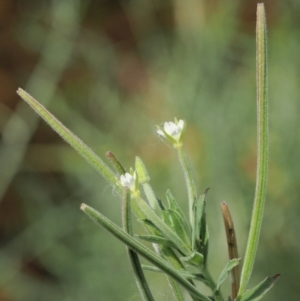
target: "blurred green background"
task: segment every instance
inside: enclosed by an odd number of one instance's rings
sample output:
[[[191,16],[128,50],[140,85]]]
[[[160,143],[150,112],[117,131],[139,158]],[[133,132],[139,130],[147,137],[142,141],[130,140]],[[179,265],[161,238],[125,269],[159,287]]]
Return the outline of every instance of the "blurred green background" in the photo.
[[[19,86],[28,91],[103,158],[107,150],[112,151],[126,168],[133,166],[135,155],[140,156],[148,167],[152,183],[161,200],[169,187],[186,210],[186,194],[182,174],[174,152],[157,138],[154,125],[174,118],[184,118],[188,125],[185,140],[185,147],[195,170],[199,191],[211,187],[208,197],[208,217],[211,241],[210,246],[211,272],[216,279],[227,260],[227,251],[220,207],[221,201],[227,201],[231,209],[238,236],[240,256],[244,254],[255,186],[256,143],[255,64],[255,21],[256,1],[187,0],[136,0],[118,1],[106,0],[0,0],[0,127],[1,131],[0,172],[0,301],[93,300],[140,301],[124,246],[102,229],[94,225],[78,208],[83,201],[94,207],[120,225],[121,204],[111,187],[19,99],[15,92]],[[300,4],[299,0],[270,1],[266,3],[269,43],[270,156],[270,170],[267,202],[257,261],[250,286],[254,285],[265,277],[279,273],[283,276],[263,300],[299,300],[300,254],[299,228],[300,172],[300,117]],[[164,277],[148,272],[148,277],[158,301],[173,300]],[[224,287],[225,296],[228,292],[228,281]],[[136,232],[142,231],[137,225]]]

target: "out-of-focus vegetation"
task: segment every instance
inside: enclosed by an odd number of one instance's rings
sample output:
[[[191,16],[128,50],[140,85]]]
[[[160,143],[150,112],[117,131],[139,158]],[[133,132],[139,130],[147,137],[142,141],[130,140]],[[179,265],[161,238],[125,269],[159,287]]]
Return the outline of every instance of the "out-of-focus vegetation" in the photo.
[[[124,246],[103,230],[90,222],[78,208],[83,201],[120,223],[120,201],[103,179],[30,110],[14,93],[19,85],[41,102],[102,157],[110,149],[127,168],[134,165],[134,155],[141,156],[149,169],[153,184],[163,200],[167,187],[171,189],[187,210],[187,205],[182,174],[173,151],[156,138],[154,125],[176,117],[185,119],[188,125],[185,141],[185,147],[194,167],[200,192],[211,186],[208,198],[208,218],[211,240],[210,255],[214,264],[210,269],[216,278],[227,260],[227,250],[219,203],[225,200],[230,205],[238,236],[240,256],[244,254],[254,192],[256,152],[255,79],[255,1],[162,1],[136,0],[126,1],[66,0],[62,1],[14,0],[0,0],[0,119],[1,135],[0,168],[0,301],[93,300],[139,300]],[[299,255],[300,175],[300,117],[300,58],[300,5],[298,0],[278,1],[265,1],[267,16],[269,41],[270,163],[269,183],[265,219],[251,286],[268,275],[282,273],[282,278],[263,300],[299,300],[300,289],[298,283],[300,275]],[[172,300],[164,279],[161,275],[147,273],[158,300]],[[136,232],[142,231],[137,224]]]

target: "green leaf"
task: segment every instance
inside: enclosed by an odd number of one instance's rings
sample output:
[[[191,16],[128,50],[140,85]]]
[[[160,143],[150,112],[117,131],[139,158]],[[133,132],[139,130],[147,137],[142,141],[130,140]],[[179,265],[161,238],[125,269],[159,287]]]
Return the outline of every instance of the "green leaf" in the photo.
[[[182,226],[185,230],[186,233],[189,237],[191,234],[191,229],[189,224],[182,210],[171,193],[169,189],[168,191],[167,189],[166,196],[168,203],[168,205],[170,210],[174,210],[179,216]]]
[[[207,225],[206,220],[206,213],[205,208],[206,210],[206,203],[204,199],[203,204],[202,214],[200,226],[200,231],[199,235],[200,239],[200,245],[197,246],[198,251],[203,255],[204,259],[204,264],[208,263],[207,262],[207,258],[209,245],[209,234]]]
[[[107,218],[99,212],[85,204],[81,204],[81,208],[94,222],[103,227],[108,231],[133,250],[150,262],[155,265],[176,281],[188,291],[197,297],[202,301],[211,301],[210,299],[198,291],[195,286],[194,286],[177,272],[170,264],[158,256],[152,251],[147,248]]]
[[[164,238],[164,237],[153,235],[136,235],[134,236],[145,241],[158,244],[163,246],[170,247],[176,247],[171,241]]]
[[[178,271],[184,278],[192,280],[197,280],[202,282],[204,283],[208,282],[206,281],[202,274],[193,274],[184,270],[180,270]],[[142,268],[149,271],[163,273],[163,271],[158,268],[154,266],[151,266],[142,264]]]
[[[158,227],[156,227],[156,226],[153,222],[148,219],[138,219],[138,221],[142,223],[148,230],[149,228],[149,232],[150,232],[157,236],[164,237],[163,233],[160,231]]]
[[[264,4],[260,2],[257,6],[256,46],[256,72],[257,94],[257,170],[255,194],[250,227],[247,244],[241,276],[240,286],[237,298],[238,301],[244,294],[251,276],[255,260],[258,243],[263,219],[263,215],[266,197],[268,170],[268,150],[269,146],[268,121],[268,94],[267,65],[267,37],[266,20]]]
[[[227,278],[229,273],[233,268],[239,264],[240,260],[241,259],[231,259],[226,265],[220,274],[219,278],[217,283],[216,290],[220,290],[219,289],[221,285],[226,279]]]
[[[246,291],[245,294],[243,294],[240,300],[243,301],[257,301],[261,299],[273,286],[277,280],[280,276],[280,274],[277,274],[271,277],[268,277],[265,279],[255,287],[251,289]]]
[[[174,231],[189,248],[191,248],[191,242],[190,237],[187,232],[186,230],[187,230],[178,212],[172,209],[167,209],[162,211],[163,212],[164,220]]]
[[[152,223],[163,233],[165,238],[173,242],[178,250],[179,250],[184,254],[189,255],[191,254],[191,250],[189,248],[173,230],[153,211],[145,201],[140,198],[135,198],[137,204],[140,208],[142,212],[146,215],[147,219],[151,220]]]
[[[176,201],[172,194],[170,190],[168,189],[166,192],[166,196],[169,208],[177,212],[186,223],[187,225],[188,223],[184,213],[183,212],[181,208]],[[189,226],[188,227],[189,229]]]
[[[173,249],[168,247],[162,246],[160,249],[159,255],[168,262],[170,263],[170,265],[178,271],[184,270],[184,266],[183,264],[176,253]]]
[[[161,212],[161,207],[159,203],[159,201],[156,196],[150,184],[149,183],[145,183],[143,184],[142,185],[143,189],[146,197],[148,201],[150,206],[156,213],[160,214]]]
[[[182,260],[201,269],[202,268],[202,264],[204,260],[204,259],[203,255],[195,251],[189,256],[187,256],[181,257]]]
[[[207,194],[208,189],[203,193],[205,194],[200,195],[198,199],[196,198],[195,198],[193,206],[194,222],[192,230],[193,242],[192,240],[193,248],[194,249],[196,245],[199,249],[200,243],[200,237],[202,222],[203,217],[205,213],[205,209],[206,205],[205,198]]]
[[[160,269],[154,266],[151,266],[142,264],[142,268],[145,270],[146,270],[153,272],[157,272],[162,273],[164,272]]]
[[[205,217],[204,222],[205,226],[203,231],[203,235],[201,235],[202,247],[202,252],[204,259],[205,266],[207,263],[208,254],[209,246],[209,234],[208,229],[206,223],[206,219]]]
[[[116,187],[119,193],[122,194],[122,188],[116,185],[118,180],[116,176],[110,168],[84,143],[51,114],[49,111],[30,95],[22,89],[20,87],[17,91],[17,94],[21,97],[32,107],[34,111],[48,123],[63,139],[67,142],[89,163],[111,184]]]
[[[135,169],[137,173],[139,176],[139,182],[142,184],[144,184],[150,181],[150,176],[149,176],[145,165],[142,160],[142,159],[137,156],[136,155],[135,162]]]

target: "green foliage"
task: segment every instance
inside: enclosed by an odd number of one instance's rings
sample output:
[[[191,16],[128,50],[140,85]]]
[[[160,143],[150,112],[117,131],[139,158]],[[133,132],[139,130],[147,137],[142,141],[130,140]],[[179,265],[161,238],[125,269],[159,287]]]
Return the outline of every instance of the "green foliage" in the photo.
[[[255,141],[254,136],[254,79],[253,20],[249,10],[236,9],[227,2],[225,8],[218,5],[211,10],[203,3],[203,15],[197,10],[197,29],[193,33],[178,22],[180,16],[165,25],[165,17],[170,17],[165,6],[158,15],[160,19],[149,19],[153,7],[146,6],[134,8],[125,3],[126,12],[137,39],[138,53],[147,69],[151,87],[148,91],[135,94],[128,93],[114,81],[114,75],[125,66],[119,61],[128,58],[113,50],[114,46],[97,26],[96,35],[91,27],[92,18],[87,28],[81,28],[79,44],[75,42],[73,55],[68,55],[68,65],[62,81],[53,80],[58,90],[46,88],[56,74],[53,69],[44,81],[31,80],[26,89],[44,104],[50,92],[53,101],[46,106],[100,155],[108,149],[113,149],[125,166],[132,164],[129,159],[139,154],[147,165],[157,197],[164,201],[165,187],[170,187],[179,205],[186,211],[186,197],[183,193],[182,181],[170,152],[157,144],[152,134],[153,120],[157,122],[175,115],[184,117],[188,122],[185,138],[185,148],[190,157],[200,191],[208,186],[212,187],[207,202],[207,215],[210,234],[209,267],[215,279],[227,260],[225,252],[219,253],[225,245],[217,203],[226,199],[231,207],[242,252],[245,245],[251,209],[254,178]],[[125,300],[133,298],[135,286],[128,274],[129,269],[121,246],[83,218],[74,209],[80,202],[86,202],[114,220],[119,220],[119,201],[111,198],[111,190],[72,151],[57,140],[46,127],[41,126],[30,144],[21,171],[14,179],[12,189],[22,201],[26,223],[22,225],[11,241],[8,235],[2,247],[1,273],[2,289],[14,290],[15,300],[95,300],[100,294],[107,300]],[[298,300],[297,277],[299,270],[293,259],[299,252],[297,237],[299,193],[297,189],[299,142],[295,129],[299,128],[298,107],[299,99],[297,50],[299,46],[298,29],[299,4],[290,0],[289,5],[269,3],[267,7],[269,17],[270,65],[269,74],[270,86],[271,154],[267,208],[253,280],[248,284],[251,288],[266,275],[279,271],[285,275],[285,280],[264,296],[264,300],[284,300],[289,293],[289,300]],[[41,17],[33,19],[36,31],[43,26],[44,33],[37,38],[27,27],[29,14],[25,14],[20,32],[26,50],[35,45],[33,53],[43,51],[48,29]],[[57,282],[42,282],[18,266],[27,257],[34,258],[54,276]],[[157,273],[147,273],[147,279],[158,289],[154,293],[156,300],[166,300],[165,283]],[[19,65],[24,69],[19,77],[24,78],[32,72],[25,67],[27,63]],[[230,293],[226,281],[222,288],[225,297]],[[34,116],[19,114],[30,124]],[[83,65],[89,70],[84,76],[78,76]],[[11,113],[1,110],[3,123]],[[54,62],[59,62],[56,57],[57,51],[49,51]],[[10,169],[11,160],[7,160],[2,171]],[[8,144],[17,149],[23,140],[19,138],[18,143]],[[47,144],[39,144],[49,136]],[[50,19],[53,11],[44,14]],[[135,232],[141,233],[139,223]],[[139,12],[146,17],[139,20]],[[171,27],[175,22],[178,32]],[[11,157],[15,154],[9,146]],[[155,30],[148,28],[153,23]],[[40,66],[52,66],[44,63]],[[35,75],[36,80],[42,75]]]
[[[124,185],[123,208],[123,230],[96,210],[84,204],[80,207],[89,217],[127,245],[130,260],[135,274],[138,287],[143,300],[154,300],[143,272],[138,255],[140,255],[149,261],[171,278],[170,283],[173,294],[176,300],[184,300],[178,284],[185,288],[191,295],[193,299],[203,301],[213,300],[218,301],[224,300],[220,291],[220,286],[226,279],[229,273],[239,262],[239,258],[232,258],[222,271],[216,285],[207,270],[208,262],[208,245],[209,239],[206,220],[205,203],[206,192],[198,198],[195,178],[187,156],[182,148],[183,142],[183,133],[186,127],[184,120],[165,122],[163,128],[158,127],[157,133],[166,139],[176,150],[183,170],[188,194],[190,225],[169,190],[167,192],[168,209],[160,205],[149,183],[150,178],[144,164],[140,158],[136,159],[136,171],[131,170],[128,174],[112,153],[107,153],[120,179],[110,169],[98,156],[63,125],[39,103],[23,90],[19,89],[18,94],[64,139],[97,170],[101,173],[104,178],[119,191]],[[259,3],[257,11],[257,67],[258,149],[256,194],[247,248],[241,278],[241,284],[237,297],[232,290],[231,299],[248,301],[257,300],[273,285],[274,281],[265,281],[249,292],[245,293],[245,288],[250,278],[254,262],[261,228],[266,189],[268,150],[268,113],[267,90],[266,27],[264,6]],[[151,226],[145,226],[150,235],[142,237],[152,242],[157,254],[147,248],[132,236],[133,232],[131,217],[131,197],[134,204],[133,210],[138,218],[144,218]],[[197,267],[202,276],[198,279],[211,289],[212,297],[206,296],[197,289],[192,282],[184,278],[182,273],[178,270],[176,253],[181,254],[179,267],[187,269],[187,264]],[[139,183],[141,183],[150,206],[140,197]],[[159,215],[154,209],[161,211]]]

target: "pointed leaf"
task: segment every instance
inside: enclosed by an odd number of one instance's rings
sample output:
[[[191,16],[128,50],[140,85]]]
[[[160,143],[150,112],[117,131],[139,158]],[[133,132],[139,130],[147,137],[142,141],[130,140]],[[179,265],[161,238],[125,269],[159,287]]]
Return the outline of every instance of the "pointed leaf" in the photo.
[[[226,265],[220,274],[219,278],[217,283],[216,290],[220,290],[219,289],[221,285],[226,279],[227,278],[229,273],[233,268],[239,264],[240,260],[241,259],[231,259]]]
[[[149,220],[163,233],[165,238],[173,242],[180,251],[184,254],[189,255],[191,252],[189,248],[172,229],[153,211],[145,201],[140,198],[135,198],[137,204]]]
[[[163,233],[162,233],[157,226],[148,219],[139,219],[137,220],[143,224],[148,228],[150,228],[150,232],[157,236],[164,237]]]
[[[163,246],[160,249],[160,256],[170,263],[170,265],[178,271],[184,270],[184,267],[176,252],[171,248]]]
[[[200,239],[202,239],[202,247],[203,245],[202,251],[203,249],[202,253],[204,258],[205,264],[207,263],[207,259],[209,247],[209,234],[208,229],[206,223],[206,218],[205,221],[205,229],[204,236]]]
[[[207,258],[209,245],[209,234],[207,225],[206,220],[206,213],[205,211],[206,203],[204,200],[203,206],[204,206],[201,220],[200,237],[200,248],[199,252],[203,255],[204,259],[204,264],[208,263],[207,262]]]
[[[248,285],[252,272],[255,261],[258,244],[262,225],[264,209],[266,199],[268,172],[269,145],[268,122],[268,79],[267,46],[267,34],[265,8],[263,3],[258,3],[257,7],[256,46],[256,59],[257,107],[257,152],[256,175],[256,185],[250,226],[243,266],[240,279],[240,286],[237,298],[240,299],[244,294]]]
[[[184,270],[179,270],[181,271],[177,271],[181,274],[180,275],[187,279],[194,280],[198,280],[205,283],[206,281],[202,274],[193,274]],[[146,265],[142,264],[142,268],[145,270],[153,272],[157,272],[162,273],[164,272],[158,268],[154,266]]]
[[[136,156],[135,161],[135,169],[139,176],[139,180],[141,184],[142,184],[146,183],[150,181],[150,177],[148,173],[145,165],[141,158],[140,158]]]
[[[146,265],[142,264],[142,268],[145,270],[153,272],[157,272],[162,273],[164,272],[160,269],[154,266]]]
[[[186,262],[199,268],[201,268],[202,264],[204,260],[203,255],[195,251],[189,256],[181,257],[182,260]]]
[[[118,192],[122,195],[122,188],[116,185],[118,180],[115,175],[109,167],[84,143],[51,114],[49,111],[23,89],[19,88],[17,91],[18,95],[24,99],[33,109],[36,113],[46,121],[61,137],[67,142],[102,175],[111,185],[115,186]]]
[[[152,209],[156,212],[160,214],[161,212],[161,206],[159,203],[159,201],[156,196],[150,184],[149,183],[146,183],[142,184],[143,189],[149,204]]]
[[[178,212],[172,209],[168,209],[164,211],[167,214],[171,224],[171,226],[174,231],[181,239],[185,244],[191,248],[191,241],[186,228]]]
[[[195,247],[200,245],[200,237],[202,222],[203,216],[205,213],[205,199],[208,189],[203,193],[205,194],[200,195],[198,199],[196,198],[195,198],[193,206],[194,222],[192,231],[193,241],[193,250]]]
[[[246,291],[245,294],[242,295],[241,300],[242,301],[257,301],[261,299],[265,294],[267,292],[271,289],[277,280],[280,276],[280,274],[277,274],[271,277],[268,277],[265,279],[255,287],[251,289]]]
[[[167,202],[168,200],[169,209],[171,209],[177,212],[178,216],[179,215],[183,225],[184,225],[187,234],[190,235],[191,231],[190,226],[182,210],[172,195],[170,190],[167,190],[166,194]]]
[[[210,299],[204,295],[199,292],[191,283],[184,278],[173,268],[164,260],[158,256],[153,252],[140,243],[127,233],[99,212],[83,203],[80,208],[96,223],[104,227],[108,231],[128,246],[133,250],[158,267],[175,280],[187,290],[192,294],[199,298],[199,300],[204,301],[210,301]]]
[[[169,226],[170,228],[174,228],[172,226],[172,222],[170,218],[170,216],[168,212],[168,209],[164,209],[163,211],[162,209],[162,218],[165,224]]]
[[[173,247],[174,249],[175,245],[172,242],[168,240],[163,237],[152,235],[135,235],[135,237],[149,242],[158,244],[164,246],[169,247]]]
[[[168,189],[166,193],[167,201],[168,201],[169,209],[171,209],[175,211],[179,214],[181,219],[185,222],[186,226],[189,230],[190,231],[189,223],[188,222],[182,210],[176,201],[172,194],[170,190]]]

